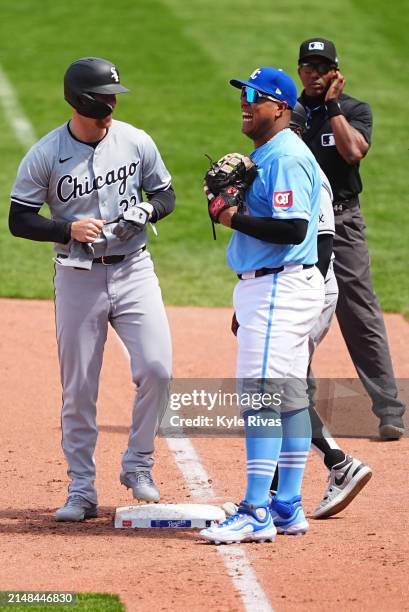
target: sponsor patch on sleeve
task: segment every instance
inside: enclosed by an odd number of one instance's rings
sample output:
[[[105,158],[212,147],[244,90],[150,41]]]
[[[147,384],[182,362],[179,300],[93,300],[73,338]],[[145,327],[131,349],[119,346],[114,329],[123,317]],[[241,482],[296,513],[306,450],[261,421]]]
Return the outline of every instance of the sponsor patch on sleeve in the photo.
[[[273,197],[273,206],[283,210],[287,210],[292,207],[293,203],[293,193],[290,189],[290,191],[284,191],[274,192]]]

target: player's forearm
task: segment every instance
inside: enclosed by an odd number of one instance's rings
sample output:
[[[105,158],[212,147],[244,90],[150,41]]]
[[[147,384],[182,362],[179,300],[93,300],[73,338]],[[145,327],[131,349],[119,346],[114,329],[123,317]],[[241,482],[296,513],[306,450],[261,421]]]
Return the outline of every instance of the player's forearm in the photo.
[[[148,199],[154,210],[152,214],[151,221],[155,223],[156,222],[168,215],[174,210],[176,197],[173,189],[174,188],[170,187],[164,191],[160,191],[154,194],[148,195]]]
[[[305,219],[294,219],[290,220],[274,219],[267,217],[257,217],[236,213],[232,216],[231,223],[231,228],[248,235],[267,242],[278,244],[301,244],[307,235],[308,223]]]
[[[331,127],[333,131],[337,150],[346,162],[351,165],[358,163],[365,155],[370,147],[360,132],[350,125],[344,115],[338,115],[330,119]]]
[[[71,223],[63,221],[59,221],[48,219],[38,214],[38,210],[18,204],[12,202],[9,214],[9,228],[12,234],[15,236],[37,241],[42,241],[57,242],[63,244],[68,243],[71,238]]]

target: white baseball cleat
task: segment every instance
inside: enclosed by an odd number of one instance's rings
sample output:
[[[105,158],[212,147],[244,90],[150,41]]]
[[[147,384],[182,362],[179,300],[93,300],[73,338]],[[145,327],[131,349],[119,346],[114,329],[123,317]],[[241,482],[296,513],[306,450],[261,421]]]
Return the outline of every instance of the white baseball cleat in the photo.
[[[315,510],[313,516],[316,519],[325,519],[337,514],[347,507],[372,477],[372,471],[370,467],[360,462],[359,460],[347,455],[344,461],[336,465],[330,470],[329,477],[329,484],[322,500],[319,505]]]
[[[237,512],[221,523],[200,531],[201,538],[216,545],[223,543],[228,544],[244,542],[259,542],[274,541],[277,532],[271,517],[270,511],[268,506],[256,507],[242,501]]]

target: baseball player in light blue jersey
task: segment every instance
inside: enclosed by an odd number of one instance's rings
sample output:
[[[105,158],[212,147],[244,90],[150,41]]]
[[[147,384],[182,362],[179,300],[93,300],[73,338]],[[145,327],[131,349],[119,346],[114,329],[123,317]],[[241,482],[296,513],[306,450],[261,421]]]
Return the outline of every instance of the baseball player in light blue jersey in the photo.
[[[253,141],[255,149],[250,158],[258,166],[258,175],[245,194],[245,208],[232,206],[222,209],[217,221],[234,230],[227,252],[228,263],[240,279],[234,291],[233,301],[239,326],[238,333],[237,377],[239,389],[256,389],[272,394],[279,389],[281,404],[279,411],[271,404],[260,410],[243,409],[246,438],[247,470],[247,486],[245,496],[236,513],[218,525],[201,531],[202,539],[216,543],[274,540],[276,533],[297,534],[306,532],[308,527],[301,505],[301,483],[311,442],[311,433],[306,380],[309,357],[308,341],[309,335],[322,309],[324,298],[324,279],[315,265],[317,261],[317,237],[320,203],[321,178],[318,165],[310,151],[289,128],[290,117],[297,100],[296,87],[291,78],[281,70],[265,67],[254,71],[247,80],[230,80],[231,84],[241,90],[242,132]],[[269,487],[280,456],[280,476],[277,494],[269,503]]]
[[[327,488],[323,498],[313,514],[314,518],[326,518],[338,513],[348,506],[371,478],[372,470],[358,459],[344,453],[325,426],[315,408],[315,382],[310,365],[308,372],[308,380],[310,404],[309,408],[312,430],[312,447],[321,457],[330,469]],[[329,331],[335,312],[338,294],[338,288],[333,267],[333,240],[335,232],[335,225],[332,201],[333,200],[331,187],[325,174],[320,167],[321,186],[320,210],[317,241],[318,259],[316,265],[324,278],[325,290],[325,300],[323,309],[310,334],[309,341],[309,355],[310,363],[316,349]],[[291,115],[290,128],[301,138],[306,128],[307,116],[304,108],[298,101]],[[287,463],[286,455],[280,456],[271,487],[271,496],[277,493],[281,464]],[[228,516],[237,513],[238,504],[226,501],[222,506]],[[232,330],[237,336],[237,323],[235,320],[232,324]]]
[[[131,489],[136,499],[159,502],[160,494],[151,476],[155,433],[168,400],[171,371],[171,343],[169,329],[158,280],[147,247],[147,224],[156,222],[174,210],[175,199],[170,176],[152,139],[144,131],[112,118],[116,103],[116,94],[128,91],[120,82],[118,69],[114,64],[101,58],[89,57],[78,60],[70,65],[64,76],[64,96],[74,110],[71,120],[48,134],[31,148],[20,165],[12,192],[9,222],[11,232],[18,237],[55,242],[55,299],[58,351],[63,391],[62,422],[62,445],[67,462],[70,481],[67,503],[55,513],[57,521],[79,521],[97,516],[94,452],[97,440],[96,403],[104,348],[109,324],[114,328],[129,352],[133,380],[137,390],[128,445],[122,459],[121,483]],[[38,214],[44,202],[50,207],[51,219]]]
[[[314,392],[316,387],[311,369],[309,373],[310,416],[312,427],[312,446],[319,454],[330,471],[326,490],[322,500],[314,512],[314,518],[327,518],[340,512],[348,506],[372,477],[372,469],[358,459],[347,454],[340,448],[323,423],[315,408]],[[320,270],[325,280],[325,301],[323,309],[311,333],[309,341],[310,347],[310,362],[316,348],[322,341],[328,332],[334,315],[338,296],[338,287],[333,267],[334,255],[332,251],[335,232],[335,223],[332,203],[333,199],[331,187],[325,174],[320,167],[322,183],[321,196],[321,206],[318,233],[318,261],[316,265]],[[307,126],[307,112],[298,101],[291,118],[290,127],[302,138]],[[278,471],[275,475],[276,482],[272,482],[272,490],[277,491]]]

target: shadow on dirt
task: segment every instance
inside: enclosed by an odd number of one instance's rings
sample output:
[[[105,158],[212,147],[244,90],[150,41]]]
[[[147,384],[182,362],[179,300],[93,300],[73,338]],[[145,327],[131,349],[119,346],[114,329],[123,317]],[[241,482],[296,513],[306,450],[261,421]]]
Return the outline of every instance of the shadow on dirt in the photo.
[[[9,508],[0,510],[0,534],[25,534],[50,537],[50,535],[61,536],[88,536],[93,537],[97,536],[123,538],[135,538],[144,540],[159,539],[193,541],[197,539],[197,530],[191,530],[156,528],[158,529],[116,529],[113,522],[114,518],[115,508],[103,506],[99,508],[99,517],[95,519],[90,519],[80,522],[56,522],[54,516],[55,509],[48,508],[26,509]]]

